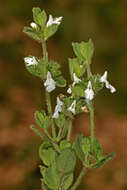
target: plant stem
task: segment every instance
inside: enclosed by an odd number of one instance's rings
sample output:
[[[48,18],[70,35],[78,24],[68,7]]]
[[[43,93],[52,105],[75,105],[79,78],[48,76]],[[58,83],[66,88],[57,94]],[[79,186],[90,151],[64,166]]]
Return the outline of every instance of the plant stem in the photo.
[[[47,109],[50,116],[52,119],[52,108],[51,103],[50,92],[49,94],[46,90],[46,99]],[[48,55],[46,47],[46,43],[44,40],[42,43],[43,55],[43,59],[46,65],[48,64]],[[53,119],[52,120],[52,133],[54,140],[56,138],[56,134],[55,127]]]
[[[71,186],[70,190],[76,190],[77,188],[80,184],[82,179],[87,172],[88,169],[84,167],[83,167],[76,181],[72,187]]]
[[[71,139],[72,127],[72,121],[70,121],[72,120],[68,121],[68,128],[67,141],[69,141],[70,143]]]
[[[61,138],[61,135],[63,128],[60,128],[58,133],[57,140],[58,142]]]
[[[94,132],[95,128],[94,119],[94,108],[92,99],[89,103],[90,118],[91,130],[91,143],[93,146],[94,140],[94,136],[95,136]],[[91,64],[87,63],[87,71],[88,79],[90,79],[91,73],[90,69],[90,65]]]

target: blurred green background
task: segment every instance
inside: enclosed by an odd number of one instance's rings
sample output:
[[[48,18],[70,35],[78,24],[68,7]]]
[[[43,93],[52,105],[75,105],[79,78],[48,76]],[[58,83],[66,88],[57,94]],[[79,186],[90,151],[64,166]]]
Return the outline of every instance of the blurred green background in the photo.
[[[34,77],[27,72],[24,66],[23,58],[28,55],[42,56],[41,47],[34,41],[26,36],[22,31],[24,26],[28,25],[32,20],[32,7],[39,7],[54,16],[63,16],[63,21],[58,31],[53,38],[48,41],[48,49],[50,58],[58,61],[62,66],[63,76],[70,82],[68,67],[68,57],[73,57],[74,55],[72,50],[71,43],[77,41],[88,41],[89,38],[92,38],[95,45],[95,51],[92,66],[93,72],[103,74],[105,70],[109,71],[109,79],[118,91],[112,95],[109,91],[104,89],[96,99],[96,134],[100,141],[106,153],[112,151],[116,152],[116,158],[107,165],[102,168],[95,171],[90,171],[78,189],[95,190],[127,190],[127,152],[126,148],[127,144],[127,81],[126,75],[127,65],[127,41],[126,37],[127,31],[127,0],[36,0],[0,0],[0,74],[1,78],[0,83],[0,122],[1,126],[0,135],[0,190],[39,190],[40,180],[39,182],[40,175],[38,166],[40,162],[38,155],[38,148],[41,142],[39,138],[35,136],[28,126],[34,122],[33,114],[36,109],[45,108],[44,93],[41,82],[38,78]],[[74,130],[73,137],[78,133],[82,132],[87,136],[89,133],[89,122],[88,115],[80,115],[74,122]],[[62,89],[57,89],[52,98],[54,103],[56,94],[60,93]]]

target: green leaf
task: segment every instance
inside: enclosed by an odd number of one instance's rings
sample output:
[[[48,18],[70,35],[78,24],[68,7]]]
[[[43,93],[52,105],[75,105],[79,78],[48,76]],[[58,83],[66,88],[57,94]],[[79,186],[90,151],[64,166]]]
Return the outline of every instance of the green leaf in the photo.
[[[81,146],[82,150],[86,157],[87,156],[90,154],[91,150],[91,139],[89,136],[88,138],[84,137],[85,138],[82,138],[81,142]]]
[[[72,89],[72,93],[74,96],[83,97],[85,96],[84,90],[79,86],[73,86],[75,87],[71,88]]]
[[[56,125],[60,128],[62,128],[64,126],[66,119],[64,115],[65,114],[60,113],[62,114],[59,114],[59,116],[56,120],[55,118]]]
[[[62,190],[66,190],[72,185],[74,176],[73,173],[71,173],[63,176],[61,181],[60,186]]]
[[[45,25],[47,20],[47,16],[44,10],[42,12],[41,9],[37,7],[38,8],[33,8],[33,19],[35,22],[35,23],[39,25],[43,28]]]
[[[55,161],[57,154],[53,149],[54,148],[51,148],[45,149],[43,145],[44,144],[42,144],[39,149],[39,155],[41,159],[46,166],[48,166],[52,165],[53,161],[54,163]]]
[[[81,47],[81,52],[84,57],[86,60],[87,61],[89,61],[87,62],[91,61],[94,51],[94,46],[92,40],[90,39],[89,41],[85,43],[86,42],[82,42]]]
[[[79,77],[80,77],[84,74],[85,70],[85,65],[81,65],[79,59],[75,58],[71,59],[69,59],[69,65],[70,73],[73,80],[73,73],[76,73],[76,76]]]
[[[54,24],[50,26],[45,28],[44,31],[44,40],[46,40],[50,37],[55,34],[58,28],[58,25]]]
[[[84,136],[82,134],[78,134],[76,139],[73,144],[72,148],[74,149],[78,157],[81,161],[84,161],[85,157],[84,153],[83,153],[81,145],[82,139],[84,139]]]
[[[48,141],[48,138],[42,134],[41,133],[36,127],[37,126],[31,125],[30,128],[39,136],[40,136],[43,141]]]
[[[47,116],[46,115],[45,111],[41,110],[40,111],[36,111],[35,114],[35,120],[38,125],[42,128],[45,129],[49,129],[47,128],[51,125],[52,121],[51,117]]]
[[[99,160],[103,158],[103,152],[98,140],[96,139],[95,138],[92,150],[95,158],[97,160]]]
[[[73,48],[74,51],[77,56],[80,60],[81,61],[83,62],[86,61],[90,63],[94,52],[94,46],[92,41],[91,38],[88,42],[74,43],[72,44]]]
[[[44,176],[43,174],[45,184],[47,185],[49,189],[54,190],[58,190],[59,188],[59,184],[60,180],[59,177],[59,173],[58,173],[56,168],[53,163],[52,166],[46,169],[45,173],[44,171]]]
[[[66,85],[66,80],[61,76],[57,76],[59,77],[55,78],[56,85],[59,87],[65,87]]]
[[[41,59],[37,59],[36,57],[36,59],[38,63],[39,64],[35,65],[28,66],[26,62],[25,64],[26,68],[31,74],[36,76],[42,79],[45,79],[46,77],[47,71],[46,70],[46,66],[45,62]]]
[[[73,50],[75,54],[79,59],[82,63],[84,61],[84,57],[81,52],[81,43],[79,43],[75,42],[77,43],[72,43]]]
[[[58,76],[61,75],[60,66],[61,68],[60,64],[56,63],[58,62],[50,61],[48,64],[47,68],[48,72],[49,70],[53,78]]]
[[[40,44],[42,40],[42,33],[39,29],[37,30],[34,29],[29,27],[24,27],[24,28],[23,32],[33,39],[39,42]]]
[[[98,168],[102,166],[109,161],[114,158],[115,154],[116,153],[111,153],[109,154],[103,158],[99,161],[92,165],[92,168]]]
[[[60,150],[63,151],[63,150],[71,147],[71,144],[66,140],[62,140],[60,143]]]
[[[58,156],[56,160],[56,164],[58,171],[64,173],[68,173],[73,171],[76,163],[76,158],[74,152],[70,149],[69,148],[64,150],[63,150],[59,156]]]

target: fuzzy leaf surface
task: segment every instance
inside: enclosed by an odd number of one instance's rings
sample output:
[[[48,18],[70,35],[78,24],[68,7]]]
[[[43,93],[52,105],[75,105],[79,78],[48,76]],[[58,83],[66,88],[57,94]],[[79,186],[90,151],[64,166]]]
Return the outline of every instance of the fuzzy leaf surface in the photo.
[[[58,171],[64,173],[68,173],[73,171],[76,163],[76,158],[74,152],[69,148],[64,150],[63,150],[57,158],[56,163]]]

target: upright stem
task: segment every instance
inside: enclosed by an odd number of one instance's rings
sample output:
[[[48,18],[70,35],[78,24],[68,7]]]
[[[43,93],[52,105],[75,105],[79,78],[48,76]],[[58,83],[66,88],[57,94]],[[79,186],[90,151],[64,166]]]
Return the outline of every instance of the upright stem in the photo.
[[[49,94],[46,90],[46,99],[47,109],[50,116],[52,119],[52,108],[51,103],[50,92]],[[43,55],[43,59],[45,63],[43,63],[47,65],[48,63],[48,55],[46,47],[46,43],[44,40],[42,43]],[[56,134],[55,127],[53,119],[52,120],[52,133],[54,140],[56,138]]]
[[[92,99],[89,103],[90,118],[91,130],[91,143],[93,146],[94,140],[94,136],[95,136],[94,132],[95,128],[94,119],[94,108]],[[88,79],[90,79],[91,73],[90,69],[90,65],[91,64],[87,63],[87,71]]]
[[[70,141],[71,139],[72,127],[72,121],[70,121],[72,120],[68,121],[68,128],[67,141]]]
[[[79,186],[82,180],[82,179],[87,172],[88,169],[84,167],[83,167],[75,183],[74,184],[69,190],[76,190],[78,186]]]

